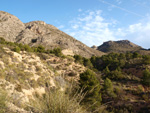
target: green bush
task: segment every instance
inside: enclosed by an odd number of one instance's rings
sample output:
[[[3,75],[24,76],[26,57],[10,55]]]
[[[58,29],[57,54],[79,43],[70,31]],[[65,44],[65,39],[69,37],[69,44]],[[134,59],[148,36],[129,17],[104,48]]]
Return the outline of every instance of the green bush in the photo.
[[[149,55],[145,55],[144,57],[143,55],[143,63],[146,64],[150,64],[150,56]]]
[[[83,93],[87,93],[85,96],[84,100],[83,98],[83,103],[88,105],[92,105],[94,104],[96,105],[92,106],[91,110],[95,110],[98,106],[100,106],[102,100],[100,91],[101,89],[100,83],[99,82],[97,78],[96,77],[95,73],[88,69],[89,70],[84,71],[86,72],[80,74],[80,81],[79,79],[80,88],[83,89]]]
[[[38,46],[36,51],[40,53],[44,53],[45,52],[45,48],[41,45]]]
[[[17,46],[12,50],[18,53],[20,53],[20,47]]]
[[[75,61],[76,62],[82,64],[83,64],[83,60],[82,56],[78,55],[74,55]]]
[[[30,52],[32,51],[31,47],[28,45],[24,45],[23,48],[25,51]]]
[[[150,86],[150,71],[146,68],[143,73],[142,82],[144,85]]]
[[[106,78],[104,82],[104,90],[107,95],[113,97],[115,97],[115,95],[112,83],[110,79]]]
[[[120,80],[124,78],[124,76],[121,71],[122,70],[117,69],[113,71],[111,71],[111,72],[107,74],[107,77],[114,80]]]
[[[61,48],[55,48],[52,50],[50,50],[50,53],[52,53],[59,57],[62,56]]]
[[[94,67],[93,66],[90,60],[86,58],[84,58],[83,62],[84,66],[90,68],[90,69]]]
[[[0,37],[0,43],[2,44],[6,44],[6,42],[4,38]]]

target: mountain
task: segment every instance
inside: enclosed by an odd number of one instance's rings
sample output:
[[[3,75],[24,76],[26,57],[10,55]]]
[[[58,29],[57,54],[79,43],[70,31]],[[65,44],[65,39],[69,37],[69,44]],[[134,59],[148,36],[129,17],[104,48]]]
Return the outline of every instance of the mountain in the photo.
[[[5,40],[15,42],[26,44],[28,44],[31,46],[36,46],[41,45],[48,49],[51,49],[59,47],[63,49],[61,50],[65,50],[72,51],[73,54],[77,54],[86,57],[90,57],[94,55],[96,56],[100,56],[104,54],[104,53],[93,49],[89,47],[77,40],[63,32],[54,26],[44,23],[46,22],[40,21],[33,21],[28,23],[24,23],[22,22],[16,17],[15,16],[3,11],[0,11],[0,37],[3,37]]]
[[[122,40],[118,41],[108,41],[103,43],[102,45],[98,46],[98,50],[104,52],[108,53],[111,52],[117,52],[121,53],[130,52],[142,50],[142,47],[139,46],[127,40]]]

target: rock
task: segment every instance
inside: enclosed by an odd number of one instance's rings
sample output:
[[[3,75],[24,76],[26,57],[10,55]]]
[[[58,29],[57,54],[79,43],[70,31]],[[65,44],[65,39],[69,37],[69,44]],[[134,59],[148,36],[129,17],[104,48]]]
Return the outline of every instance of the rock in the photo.
[[[17,36],[21,31],[25,29],[25,27],[24,23],[23,23],[16,17],[6,12],[2,11],[0,11],[0,37],[4,37],[5,39],[5,40],[14,42],[17,40],[15,40]]]

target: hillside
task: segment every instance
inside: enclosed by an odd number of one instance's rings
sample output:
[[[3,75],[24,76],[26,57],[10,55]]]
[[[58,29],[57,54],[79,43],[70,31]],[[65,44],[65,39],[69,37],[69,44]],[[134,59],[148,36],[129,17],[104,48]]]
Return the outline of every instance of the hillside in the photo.
[[[11,45],[12,43],[9,44],[0,44],[0,103],[1,103],[0,107],[0,112],[3,113],[7,112],[8,113],[29,113],[29,111],[33,111],[37,109],[38,104],[35,103],[33,104],[32,102],[36,102],[39,100],[34,100],[38,98],[37,95],[41,96],[47,92],[48,88],[58,88],[63,91],[64,90],[66,90],[66,88],[71,81],[77,82],[79,79],[79,74],[85,71],[85,67],[79,64],[75,63],[73,58],[71,57],[61,58],[63,57],[58,57],[53,54],[39,53],[23,51],[15,52],[13,51],[14,46]],[[6,101],[7,102],[5,107],[3,108],[1,105],[3,105],[2,100]],[[35,104],[36,105],[35,109],[32,108],[32,106]],[[5,100],[4,96],[7,96],[8,99]],[[4,95],[4,91],[7,95]],[[57,99],[60,98],[58,95]],[[4,110],[5,112],[1,111]],[[41,107],[40,103],[39,104]]]
[[[120,113],[124,112],[128,113],[132,112],[139,113],[145,113],[150,112],[150,108],[149,104],[150,100],[149,96],[150,90],[150,55],[141,55],[137,53],[113,53],[99,57],[93,56],[89,59],[76,55],[73,57],[69,56],[65,56],[59,51],[54,52],[55,48],[53,51],[49,52],[40,46],[36,48],[31,48],[27,45],[24,45],[5,41],[1,38],[0,43],[0,100],[1,105],[0,110],[5,112],[1,113],[27,113],[31,112],[36,113],[42,112],[43,113],[65,113],[70,113],[70,108],[72,112],[83,113],[89,113],[93,112],[97,113],[108,112]],[[72,87],[74,89],[69,89]]]
[[[150,54],[150,52],[149,52],[145,50],[141,47],[127,40],[122,40],[118,41],[111,41],[105,42],[101,45],[97,47],[99,48],[96,48],[100,51],[108,53],[112,52],[119,53],[133,52],[137,51],[135,52],[139,52],[143,54],[145,53],[146,54]]]
[[[90,57],[93,55],[100,56],[104,54],[104,53],[93,49],[89,47],[77,40],[63,32],[58,29],[57,28],[42,21],[35,21],[27,23],[24,24],[24,23],[20,21],[17,17],[6,12],[0,11],[0,37],[3,37],[5,40],[10,41],[26,44],[28,44],[31,46],[35,46],[42,45],[48,49],[52,49],[58,47],[65,49],[71,50],[74,54],[77,54],[86,57]]]

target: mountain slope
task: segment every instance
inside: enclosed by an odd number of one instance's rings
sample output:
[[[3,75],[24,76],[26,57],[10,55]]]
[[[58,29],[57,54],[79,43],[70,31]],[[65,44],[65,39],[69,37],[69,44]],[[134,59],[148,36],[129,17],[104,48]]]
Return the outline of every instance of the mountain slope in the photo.
[[[61,58],[54,55],[53,54],[35,53],[23,51],[20,51],[20,53],[15,52],[11,50],[11,49],[7,47],[9,45],[1,45],[0,43],[0,104],[2,103],[2,97],[3,92],[4,92],[8,93],[3,95],[6,95],[8,99],[4,101],[6,101],[7,108],[3,108],[8,112],[4,112],[6,113],[29,113],[31,109],[26,109],[23,107],[30,107],[31,104],[34,99],[35,101],[37,97],[34,95],[38,95],[41,96],[47,92],[47,87],[52,88],[58,88],[58,87],[63,90],[64,90],[69,82],[73,79],[74,81],[78,81],[79,77],[79,74],[83,72],[86,68],[83,66],[79,64],[75,63],[73,58]],[[1,111],[2,110],[2,106],[0,105],[0,111],[1,113],[5,113]]]
[[[16,37],[20,31],[21,32],[24,28],[25,30],[25,25],[16,17],[6,12],[2,11],[0,11],[0,36],[5,38],[5,39],[9,41],[13,41],[14,42]]]
[[[23,23],[16,17],[8,13],[1,11],[0,12],[0,27],[1,25],[0,32],[0,37],[3,37],[5,40],[10,41],[17,42],[25,44],[29,44],[31,46],[36,46],[41,45],[47,48],[48,49],[52,49],[58,47],[62,48],[63,49],[67,49],[72,50],[74,54],[77,54],[86,57],[90,57],[93,55],[100,56],[105,53],[93,49],[89,47],[77,40],[63,32],[58,29],[57,28],[42,21],[35,21],[27,23]]]
[[[112,41],[104,42],[102,45],[98,47],[98,50],[104,52],[117,52],[121,53],[130,52],[137,51],[143,49],[141,47],[127,40],[122,40],[118,41]]]

